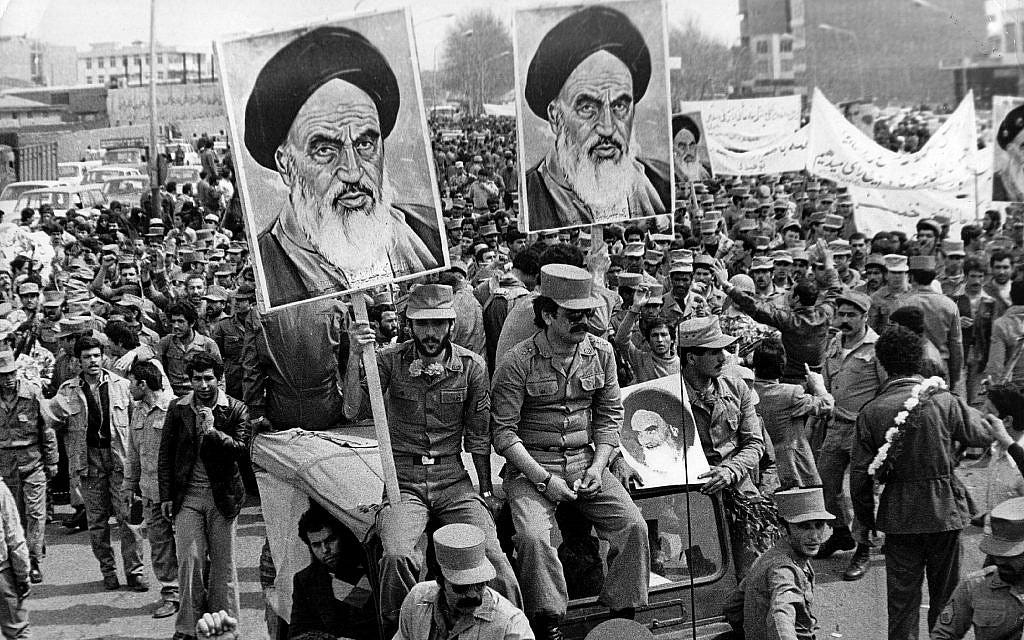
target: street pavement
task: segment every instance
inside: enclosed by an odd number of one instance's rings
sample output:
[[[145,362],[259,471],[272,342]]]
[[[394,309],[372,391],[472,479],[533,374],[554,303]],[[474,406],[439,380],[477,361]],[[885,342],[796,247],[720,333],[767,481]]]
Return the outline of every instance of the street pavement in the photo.
[[[159,597],[159,588],[151,571],[148,542],[145,555],[151,590],[147,593],[135,593],[123,588],[114,592],[103,591],[98,565],[91,552],[87,531],[69,535],[58,523],[48,526],[47,539],[48,555],[43,564],[45,583],[34,587],[28,602],[33,637],[48,640],[132,640],[169,639],[174,632],[174,617],[154,621],[150,615]],[[814,562],[817,579],[815,609],[821,628],[818,639],[842,638],[849,640],[885,638],[886,634],[886,597],[884,559],[876,549],[869,571],[863,579],[853,583],[843,581],[842,576],[852,554],[841,553],[828,560]],[[241,637],[247,640],[267,640],[262,593],[259,583],[259,557],[264,538],[264,528],[259,506],[246,506],[239,517],[237,558],[241,601]],[[964,574],[981,568],[983,559],[977,547],[982,531],[970,526],[962,538]],[[974,462],[957,471],[981,505],[987,474]],[[925,584],[921,614],[921,638],[927,639],[926,619],[928,596]],[[69,511],[63,507],[58,509],[58,518]]]
[[[114,543],[122,585],[120,591],[104,592],[98,563],[91,551],[88,532],[68,533],[58,522],[71,511],[66,507],[58,507],[58,521],[49,525],[47,531],[47,556],[43,563],[44,583],[33,587],[27,604],[33,638],[45,640],[129,640],[170,639],[174,632],[175,617],[154,620],[151,615],[159,601],[159,587],[152,572],[148,542],[144,542],[147,577],[150,583],[150,592],[138,593],[127,590],[116,536]],[[264,538],[264,525],[258,506],[247,506],[240,514],[237,525],[238,547],[236,551],[241,607],[240,633],[245,640],[265,640],[267,636],[262,593],[259,582],[259,558]]]

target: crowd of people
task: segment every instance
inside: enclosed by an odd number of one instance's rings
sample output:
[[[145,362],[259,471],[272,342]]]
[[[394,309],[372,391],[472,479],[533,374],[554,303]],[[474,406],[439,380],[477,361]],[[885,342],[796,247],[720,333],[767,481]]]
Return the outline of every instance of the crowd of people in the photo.
[[[972,625],[971,598],[1010,610],[1021,605],[999,589],[1024,587],[1021,503],[975,505],[955,473],[961,457],[993,443],[992,461],[1021,459],[1024,322],[1024,207],[987,211],[982,222],[951,233],[949,219],[918,219],[913,235],[895,229],[868,237],[857,231],[853,200],[844,188],[801,173],[692,182],[678,169],[675,212],[658,218],[529,234],[521,231],[514,119],[485,117],[430,122],[452,268],[438,274],[368,292],[369,324],[356,323],[343,299],[318,300],[265,315],[255,312],[255,277],[237,207],[231,159],[199,141],[205,184],[199,191],[164,184],[160,207],[24,211],[0,233],[17,249],[0,274],[0,512],[4,533],[2,632],[7,638],[26,637],[30,585],[44,582],[46,524],[65,477],[74,514],[63,523],[69,531],[87,530],[105,590],[122,589],[111,541],[111,516],[124,560],[124,586],[139,592],[150,588],[138,523],[145,521],[152,569],[161,593],[152,615],[176,618],[174,640],[233,632],[240,612],[234,534],[238,512],[255,489],[248,458],[250,439],[263,430],[330,428],[371,417],[361,354],[376,352],[402,501],[376,511],[381,560],[362,552],[362,541],[314,501],[295,531],[310,550],[310,566],[296,574],[290,621],[268,614],[271,638],[325,638],[428,637],[431,628],[481,625],[500,638],[557,638],[578,576],[551,536],[608,542],[604,580],[591,590],[617,621],[633,619],[648,603],[651,569],[664,559],[629,491],[643,482],[620,449],[621,388],[679,375],[709,469],[700,490],[724,501],[739,586],[726,616],[746,637],[795,638],[814,634],[812,559],[852,552],[843,578],[858,581],[883,533],[890,638],[917,638],[923,578],[928,574],[931,637],[958,638]],[[991,522],[981,549],[992,559],[984,580],[961,577],[960,532],[971,523]],[[271,590],[277,570],[268,544],[260,560],[262,583]],[[492,486],[492,450],[504,458],[503,492]],[[479,483],[473,486],[461,453],[470,453]],[[430,562],[421,540],[428,531],[434,540]]]

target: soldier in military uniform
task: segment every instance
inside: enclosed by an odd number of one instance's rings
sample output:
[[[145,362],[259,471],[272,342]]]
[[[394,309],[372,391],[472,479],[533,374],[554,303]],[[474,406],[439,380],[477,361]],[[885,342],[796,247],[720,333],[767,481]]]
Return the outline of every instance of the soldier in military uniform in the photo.
[[[15,499],[25,527],[31,565],[29,575],[32,584],[42,582],[40,563],[45,545],[46,505],[46,482],[57,474],[58,452],[55,432],[44,422],[41,406],[43,400],[40,386],[17,376],[18,369],[13,352],[3,350],[0,354],[0,473]]]
[[[386,503],[376,518],[383,548],[380,571],[380,612],[387,630],[394,633],[403,601],[417,582],[425,558],[418,543],[430,519],[442,525],[454,523],[473,524],[486,532],[487,556],[497,571],[492,586],[519,607],[523,598],[508,560],[500,546],[491,512],[501,504],[492,494],[488,411],[490,404],[486,365],[481,356],[450,341],[455,317],[453,290],[446,285],[420,285],[411,291],[406,310],[413,339],[377,352],[377,357],[390,431],[402,502],[397,504]],[[344,381],[344,414],[352,420],[365,410],[366,388],[360,377],[361,353],[376,343],[375,331],[366,323],[349,332],[350,353]],[[479,494],[475,491],[461,458],[463,448],[472,455],[479,482]]]
[[[880,335],[884,332],[889,323],[888,316],[898,307],[898,300],[909,291],[908,275],[909,271],[907,257],[899,254],[888,254],[883,257],[887,274],[886,285],[877,290],[871,297],[871,307],[868,319],[869,326]]]
[[[985,534],[979,545],[980,550],[991,558],[994,564],[966,578],[957,585],[931,631],[930,640],[961,640],[973,627],[975,640],[996,640],[1021,637],[1024,626],[1024,603],[1019,595],[1024,588],[1024,498],[1013,498],[996,506],[990,513],[990,531]]]
[[[255,289],[252,284],[244,283],[233,294],[234,305],[232,315],[220,319],[211,329],[211,338],[216,342],[222,356],[225,368],[225,391],[231,397],[238,399],[243,398],[243,384],[244,372],[242,366],[243,347],[246,333],[253,330],[248,318],[255,299]]]
[[[62,318],[66,307],[65,298],[62,292],[54,290],[45,290],[43,294],[42,306],[43,310],[43,318],[38,325],[38,344],[55,354],[58,352],[57,335],[59,322]]]
[[[632,617],[636,607],[648,604],[650,548],[646,523],[624,487],[607,469],[609,457],[618,445],[623,412],[612,345],[588,332],[586,318],[605,302],[594,291],[590,272],[566,264],[549,264],[541,269],[540,295],[534,300],[536,334],[516,345],[499,363],[492,382],[491,432],[495,449],[508,460],[505,479],[516,531],[515,544],[521,570],[526,610],[539,640],[562,639],[559,623],[567,608],[567,588],[563,566],[550,540],[558,503],[571,502],[609,544],[608,572],[598,600],[619,617]]]

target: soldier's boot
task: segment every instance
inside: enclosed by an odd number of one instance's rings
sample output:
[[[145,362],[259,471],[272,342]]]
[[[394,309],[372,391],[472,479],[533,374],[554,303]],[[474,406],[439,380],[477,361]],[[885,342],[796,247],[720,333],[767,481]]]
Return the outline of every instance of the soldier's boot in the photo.
[[[853,550],[857,545],[851,534],[849,527],[845,526],[837,526],[826,542],[821,547],[815,557],[817,559],[827,559],[839,551],[844,551]]]
[[[43,582],[43,576],[39,564],[38,558],[34,557],[30,557],[30,564],[29,579],[32,584],[39,584]]]
[[[857,545],[857,548],[852,558],[849,566],[843,575],[843,579],[847,581],[853,581],[858,580],[864,576],[868,568],[870,560],[871,545],[862,543]]]

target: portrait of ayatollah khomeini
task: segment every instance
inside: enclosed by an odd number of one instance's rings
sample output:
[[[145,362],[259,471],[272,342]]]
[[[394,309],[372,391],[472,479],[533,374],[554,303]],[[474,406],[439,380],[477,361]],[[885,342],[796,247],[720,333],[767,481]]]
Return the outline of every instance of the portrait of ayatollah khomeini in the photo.
[[[360,33],[340,26],[325,26],[300,35],[274,54],[259,72],[245,108],[245,147],[257,163],[278,173],[288,192],[288,200],[270,227],[258,235],[259,256],[267,284],[268,304],[272,307],[325,294],[361,288],[382,278],[406,276],[438,267],[445,260],[433,206],[397,203],[385,163],[385,144],[396,123],[400,106],[400,89],[394,71],[379,50]]]
[[[556,140],[542,160],[526,172],[528,229],[532,231],[586,224],[609,220],[652,216],[665,213],[671,209],[670,167],[667,161],[641,157],[634,125],[637,104],[645,97],[652,76],[651,54],[642,34],[624,13],[606,6],[591,6],[569,15],[548,31],[539,44],[528,67],[525,82],[525,100],[531,112],[547,122]]]

